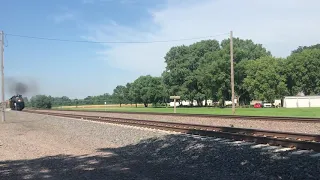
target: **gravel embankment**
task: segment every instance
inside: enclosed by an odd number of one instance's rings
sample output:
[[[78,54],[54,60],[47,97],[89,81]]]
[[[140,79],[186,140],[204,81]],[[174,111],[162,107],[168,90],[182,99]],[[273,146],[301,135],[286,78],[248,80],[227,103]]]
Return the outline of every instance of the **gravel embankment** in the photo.
[[[246,128],[258,129],[279,131],[290,132],[306,133],[313,134],[320,134],[320,123],[314,123],[292,122],[266,121],[260,120],[252,120],[230,119],[209,118],[203,117],[189,117],[158,115],[133,114],[109,113],[93,112],[75,111],[55,111],[53,112],[65,113],[70,114],[68,113],[73,113],[85,115],[92,115],[112,117],[127,118],[143,120],[166,121],[171,122],[186,123],[206,125],[225,126],[229,127]]]
[[[71,152],[78,152],[81,154],[86,152],[91,153],[95,148],[110,147],[118,147],[132,143],[138,143],[140,140],[163,135],[172,134],[171,132],[156,130],[144,129],[136,127],[130,127],[118,125],[105,125],[105,123],[95,123],[87,121],[43,115],[12,111],[5,113],[7,114],[5,123],[0,123],[1,134],[0,141],[0,148],[6,147],[10,148],[11,145],[14,145],[13,150],[7,152],[13,154],[23,152],[21,155],[26,158],[44,154],[59,151],[66,153]],[[12,141],[19,141],[20,147],[10,143]],[[24,148],[30,148],[27,153],[24,154],[25,150]],[[0,156],[0,160],[4,160],[4,156]]]
[[[0,179],[132,179],[146,180],[161,179],[220,179],[235,180],[250,179],[268,180],[281,179],[318,179],[320,175],[320,156],[311,151],[298,151],[294,150],[284,151],[278,147],[264,146],[247,143],[235,142],[213,138],[202,138],[153,130],[101,123],[97,123],[79,120],[19,112],[7,112],[7,121],[0,124]],[[309,155],[317,155],[313,157]]]

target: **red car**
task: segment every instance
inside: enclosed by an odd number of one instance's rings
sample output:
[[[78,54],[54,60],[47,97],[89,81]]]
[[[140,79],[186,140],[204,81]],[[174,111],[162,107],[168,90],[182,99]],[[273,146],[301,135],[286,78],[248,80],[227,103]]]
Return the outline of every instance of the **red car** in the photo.
[[[260,103],[256,103],[255,105],[254,103],[254,108],[262,108],[264,106]]]

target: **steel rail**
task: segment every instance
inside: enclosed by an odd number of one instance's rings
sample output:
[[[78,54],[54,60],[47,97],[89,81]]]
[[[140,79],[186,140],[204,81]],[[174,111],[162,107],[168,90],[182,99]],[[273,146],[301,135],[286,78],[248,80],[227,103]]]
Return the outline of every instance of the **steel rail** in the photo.
[[[48,112],[34,111],[27,110],[24,112],[57,116],[73,118],[102,122],[120,124],[127,125],[150,128],[166,130],[179,132],[189,134],[194,134],[204,136],[219,137],[232,139],[237,140],[248,141],[258,143],[276,145],[280,145],[286,147],[295,147],[299,149],[311,149],[315,151],[320,151],[320,135],[316,134],[293,133],[289,132],[283,132],[263,130],[258,129],[236,128],[227,127],[219,126],[213,126],[190,124],[181,123],[165,122],[158,121],[142,120],[123,118],[119,118],[100,116],[93,116],[72,114]]]
[[[252,120],[275,121],[288,122],[293,122],[314,123],[320,123],[320,118],[302,117],[293,117],[273,116],[257,116],[227,115],[204,114],[197,114],[177,113],[169,113],[149,112],[135,112],[115,111],[99,111],[91,110],[93,111],[85,110],[56,110],[50,109],[52,110],[44,110],[47,111],[51,111],[80,112],[89,112],[104,113],[109,114],[107,113],[114,114],[137,114],[152,115],[173,116],[192,117],[196,117],[201,118],[199,117],[208,118],[214,118],[231,119]]]

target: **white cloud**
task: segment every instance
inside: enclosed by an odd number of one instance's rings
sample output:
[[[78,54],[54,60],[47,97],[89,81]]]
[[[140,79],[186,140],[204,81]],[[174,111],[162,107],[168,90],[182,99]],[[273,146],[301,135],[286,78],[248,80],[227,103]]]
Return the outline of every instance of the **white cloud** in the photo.
[[[94,0],[82,0],[82,3],[85,4],[90,4],[94,3]]]
[[[67,12],[57,15],[54,16],[53,19],[55,23],[61,23],[66,21],[73,20],[75,19],[75,15],[71,12]]]
[[[122,4],[126,4],[133,3],[137,0],[82,0],[82,3],[85,4],[93,4],[97,2],[105,3],[112,2],[118,2]]]
[[[99,41],[147,41],[177,39],[194,37],[211,36],[217,34],[225,33],[233,30],[236,37],[252,39],[254,42],[262,44],[276,56],[287,56],[294,49],[301,45],[309,45],[318,43],[320,27],[318,18],[320,14],[317,7],[320,5],[320,1],[316,0],[309,0],[307,3],[301,0],[284,0],[280,1],[274,0],[265,1],[247,0],[240,1],[232,0],[206,0],[202,1],[192,0],[183,1],[173,0],[169,0],[166,8],[154,10],[149,10],[152,21],[140,22],[139,28],[136,28],[119,25],[113,22],[105,25],[97,25],[90,30],[90,35],[87,39]],[[103,46],[101,51],[97,52],[99,56],[107,61],[111,65],[128,71],[139,72],[142,74],[148,74],[159,75],[165,69],[164,58],[167,51],[173,46],[192,43],[199,40],[192,40],[192,41],[146,44],[108,44]],[[228,38],[228,35],[216,37],[219,40]]]

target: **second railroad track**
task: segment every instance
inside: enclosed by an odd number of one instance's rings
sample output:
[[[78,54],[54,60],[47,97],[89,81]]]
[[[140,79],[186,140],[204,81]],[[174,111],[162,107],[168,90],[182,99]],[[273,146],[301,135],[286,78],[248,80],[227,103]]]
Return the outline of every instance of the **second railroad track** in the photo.
[[[25,110],[25,112],[41,114],[64,117],[74,118],[93,121],[118,124],[135,126],[142,127],[165,130],[197,135],[206,136],[225,138],[231,139],[239,141],[246,141],[265,144],[275,145],[279,145],[285,147],[295,147],[298,149],[307,149],[316,151],[320,153],[320,135],[316,134],[293,133],[289,132],[270,131],[264,130],[243,128],[239,128],[216,126],[212,126],[192,124],[179,123],[158,121],[144,120],[131,119],[125,118],[119,118],[100,116],[79,115],[75,114],[59,113],[47,111]]]
[[[120,114],[118,113],[125,114],[134,114],[151,115],[172,116],[193,117],[211,118],[230,119],[252,120],[272,121],[289,122],[293,122],[314,123],[320,123],[320,118],[304,117],[291,117],[271,116],[253,116],[233,115],[226,115],[206,114],[198,114],[178,113],[169,113],[149,112],[135,112],[115,111],[105,111],[85,110],[62,110],[56,109],[58,110],[45,110],[48,111],[54,111],[75,112],[94,112],[98,113],[115,114]],[[25,109],[28,110],[34,110],[32,109]]]

